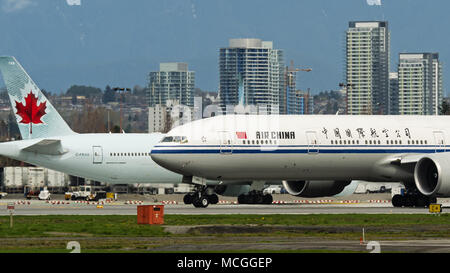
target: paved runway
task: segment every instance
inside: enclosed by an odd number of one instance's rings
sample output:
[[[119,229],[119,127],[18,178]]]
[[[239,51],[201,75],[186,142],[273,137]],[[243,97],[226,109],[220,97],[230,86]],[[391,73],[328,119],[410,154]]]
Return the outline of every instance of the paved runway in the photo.
[[[392,207],[391,203],[356,203],[352,204],[288,204],[254,205],[220,204],[215,205],[211,205],[206,208],[196,208],[191,205],[177,204],[168,204],[164,205],[164,213],[167,214],[269,214],[371,214],[425,214],[429,213],[427,208],[396,208]],[[14,215],[137,215],[137,204],[127,204],[118,201],[98,206],[96,203],[91,203],[59,202],[48,203],[44,201],[37,201],[17,201],[20,203],[15,205]],[[15,200],[0,200],[0,215],[10,215],[6,207],[8,203],[13,203]],[[448,213],[450,210],[450,203],[443,203],[443,213]],[[153,204],[144,202],[143,204]]]

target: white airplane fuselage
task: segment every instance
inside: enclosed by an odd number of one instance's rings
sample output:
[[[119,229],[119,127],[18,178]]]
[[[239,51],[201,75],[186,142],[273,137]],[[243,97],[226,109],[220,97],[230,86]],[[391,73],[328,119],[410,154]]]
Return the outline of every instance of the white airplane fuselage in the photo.
[[[23,148],[39,142],[42,139],[34,139],[0,143],[0,153],[11,158],[73,175],[108,183],[177,183],[181,182],[181,176],[165,169],[156,164],[150,156],[150,152],[154,144],[162,138],[162,134],[157,133],[153,134],[78,134],[56,137],[53,138],[60,140],[64,152],[60,155],[38,153],[27,150]]]
[[[414,172],[408,166],[399,164],[404,159],[427,154],[444,153],[448,150],[450,117],[440,116],[370,116],[284,115],[280,116],[270,115],[225,115],[197,121],[173,129],[165,136],[184,136],[188,140],[183,143],[164,141],[156,145],[152,150],[152,158],[161,166],[184,175],[200,176],[210,179],[237,180],[244,179],[265,180],[269,179],[294,180],[342,180],[389,181],[410,181],[414,179]]]

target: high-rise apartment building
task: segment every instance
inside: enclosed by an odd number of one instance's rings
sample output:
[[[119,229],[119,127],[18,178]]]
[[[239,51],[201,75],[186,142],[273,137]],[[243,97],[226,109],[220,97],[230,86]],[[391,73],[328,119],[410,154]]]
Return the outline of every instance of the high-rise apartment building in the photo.
[[[408,115],[435,115],[439,114],[439,108],[442,104],[443,95],[442,78],[442,65],[439,61],[439,53],[399,53],[398,76],[399,108],[399,114]]]
[[[219,72],[220,76],[219,89],[220,105],[225,112],[228,106],[233,106],[240,105],[244,106],[252,105],[257,107],[264,112],[268,114],[275,114],[282,113],[285,107],[282,103],[285,101],[284,82],[284,66],[283,51],[278,49],[273,49],[273,42],[256,39],[229,39],[229,47],[220,48],[219,57]]]
[[[389,106],[388,113],[391,115],[398,115],[399,113],[399,90],[398,73],[396,72],[390,72],[389,75]]]
[[[195,71],[188,71],[188,63],[178,63],[161,63],[159,71],[149,73],[149,78],[147,90],[149,106],[162,105],[165,107],[167,100],[177,100],[182,105],[190,107],[194,106]]]
[[[389,97],[388,99],[389,84],[390,36],[388,29],[388,23],[383,21],[358,22],[354,21],[349,22],[349,27],[346,33],[346,83],[348,87],[346,91],[347,99],[347,108],[348,114],[388,114]]]
[[[159,71],[149,73],[149,79],[147,89],[147,93],[149,108],[149,118],[148,122],[149,128],[149,132],[166,132],[172,128],[174,123],[172,117],[174,109],[180,113],[177,122],[186,122],[186,117],[191,121],[194,104],[195,72],[189,71],[187,63],[161,63]]]

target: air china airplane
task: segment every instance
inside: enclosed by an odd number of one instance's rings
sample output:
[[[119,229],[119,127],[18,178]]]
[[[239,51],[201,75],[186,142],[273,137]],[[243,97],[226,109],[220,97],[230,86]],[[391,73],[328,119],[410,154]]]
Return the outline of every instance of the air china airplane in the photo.
[[[150,152],[154,145],[160,141],[164,135],[160,133],[144,134],[80,134],[73,132],[67,124],[14,57],[0,57],[0,68],[23,140],[0,143],[0,154],[7,157],[81,177],[114,184],[141,183],[166,183],[175,184],[184,182],[193,183],[196,191],[185,196],[185,203],[192,204],[197,207],[206,207],[209,203],[213,204],[218,202],[218,194],[228,196],[238,196],[252,190],[249,183],[231,181],[231,185],[221,181],[207,181],[203,179],[196,180],[182,181],[182,176],[158,166],[150,157]]]
[[[408,116],[290,115],[223,115],[197,121],[174,128],[151,150],[151,158],[163,167],[183,175],[185,181],[197,176],[213,180],[282,180],[283,185],[290,194],[297,196],[327,196],[338,194],[353,180],[359,180],[377,182],[402,182],[406,189],[406,195],[395,195],[392,200],[393,207],[426,206],[437,201],[436,197],[450,197],[450,154],[447,150],[450,133],[450,116]],[[175,141],[179,138],[184,138],[184,142]]]

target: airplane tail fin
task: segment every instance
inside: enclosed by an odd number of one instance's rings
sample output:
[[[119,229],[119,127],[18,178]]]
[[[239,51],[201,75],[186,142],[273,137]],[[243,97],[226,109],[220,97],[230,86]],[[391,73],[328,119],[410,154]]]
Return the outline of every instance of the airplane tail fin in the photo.
[[[15,58],[11,56],[0,56],[0,68],[8,93],[13,111],[16,117],[18,126],[23,139],[28,139],[48,137],[68,135],[75,134],[48,100]]]

